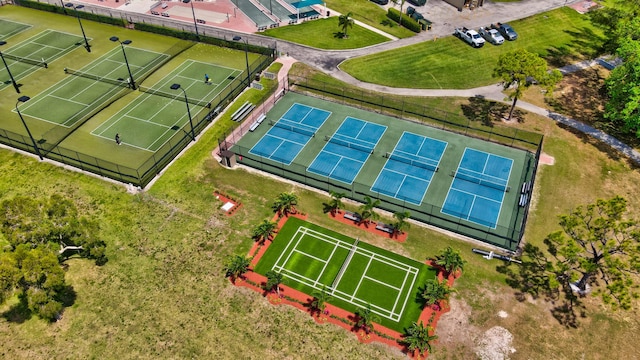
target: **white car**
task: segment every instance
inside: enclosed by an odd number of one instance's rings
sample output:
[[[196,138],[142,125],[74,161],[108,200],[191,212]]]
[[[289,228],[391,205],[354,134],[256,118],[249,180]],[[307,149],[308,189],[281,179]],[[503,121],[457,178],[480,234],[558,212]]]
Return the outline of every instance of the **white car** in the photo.
[[[495,45],[499,45],[503,43],[504,43],[505,40],[498,30],[494,29],[481,27],[479,30],[479,34],[486,40],[491,43]]]

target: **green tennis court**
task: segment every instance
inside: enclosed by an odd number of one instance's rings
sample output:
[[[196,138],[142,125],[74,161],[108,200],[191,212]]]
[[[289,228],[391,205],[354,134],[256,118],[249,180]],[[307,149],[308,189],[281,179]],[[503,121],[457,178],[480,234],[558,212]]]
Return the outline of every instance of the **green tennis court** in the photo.
[[[32,25],[27,24],[0,18],[0,38],[5,40],[15,35],[32,27]]]
[[[421,304],[417,301],[419,289],[427,279],[435,277],[435,271],[424,264],[342,235],[296,218],[291,218],[285,224],[256,267],[256,271],[263,274],[270,270],[274,270],[282,274],[285,279],[285,284],[311,295],[315,291],[324,289],[333,299],[331,303],[352,312],[369,305],[384,326],[400,331],[417,319],[421,311]]]
[[[34,72],[47,66],[59,58],[78,47],[83,38],[78,36],[62,32],[51,30],[46,30],[26,40],[15,45],[7,44],[12,46],[2,51],[11,73],[16,81],[26,77]],[[0,90],[7,86],[11,85],[10,77],[5,68],[0,69]]]
[[[36,96],[22,107],[21,111],[24,115],[65,127],[71,127],[84,120],[96,109],[122,91],[127,85],[128,71],[120,47],[113,49],[103,56],[81,69],[80,74],[91,75],[92,77],[70,75],[65,79]],[[132,47],[126,47],[129,63],[134,79],[152,72],[168,55]],[[95,78],[107,78],[112,82],[96,81]],[[114,85],[118,78],[121,85]]]
[[[186,94],[192,118],[205,108],[210,108],[209,102],[225,89],[234,78],[241,74],[240,70],[233,69],[191,60],[187,60],[158,82],[149,88],[140,86],[142,93],[135,100],[127,105],[91,132],[91,134],[102,138],[113,139],[118,134],[122,144],[153,152],[161,147],[181,129],[186,128],[187,133],[192,130],[188,127],[189,113],[186,107],[184,95]],[[181,89],[171,89],[171,84],[179,84]],[[206,74],[208,82],[204,80]]]

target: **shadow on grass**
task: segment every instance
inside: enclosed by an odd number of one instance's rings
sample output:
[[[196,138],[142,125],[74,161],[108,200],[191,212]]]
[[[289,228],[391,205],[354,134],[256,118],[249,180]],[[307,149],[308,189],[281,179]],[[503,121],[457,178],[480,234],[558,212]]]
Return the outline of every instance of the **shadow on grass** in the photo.
[[[569,279],[559,275],[558,279],[561,284],[560,288],[550,286],[551,275],[548,270],[549,259],[547,259],[545,254],[539,247],[529,244],[525,244],[521,259],[523,264],[506,263],[497,267],[497,271],[507,276],[506,283],[516,291],[515,296],[518,301],[525,302],[528,295],[535,299],[541,299],[553,305],[550,312],[559,323],[568,328],[578,328],[580,319],[586,317],[584,307],[578,297],[574,294],[569,286]]]
[[[18,296],[19,300],[16,304],[12,305],[9,309],[1,314],[1,315],[6,321],[19,324],[29,320],[33,317],[33,312],[29,309],[27,297],[23,293]],[[72,306],[75,302],[77,297],[77,294],[72,286],[68,285],[58,292],[56,299],[58,301],[62,304],[62,312],[64,308]]]
[[[571,36],[573,40],[570,45],[565,45],[558,48],[548,48],[545,58],[552,67],[561,67],[573,62],[584,60],[579,57],[594,58],[603,53],[603,45],[606,39],[598,34],[594,33],[592,29],[585,27],[578,30],[565,30],[565,33]]]
[[[496,101],[486,100],[482,95],[468,98],[469,104],[461,104],[461,109],[465,117],[471,121],[478,122],[485,126],[492,127],[494,126],[494,122],[501,121],[509,115],[510,105]],[[524,112],[515,108],[512,118],[520,123],[524,122]]]

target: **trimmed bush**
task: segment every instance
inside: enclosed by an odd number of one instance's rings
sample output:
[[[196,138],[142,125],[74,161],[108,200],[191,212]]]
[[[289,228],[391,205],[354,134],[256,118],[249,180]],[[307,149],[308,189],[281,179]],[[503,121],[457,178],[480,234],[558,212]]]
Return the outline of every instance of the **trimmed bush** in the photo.
[[[400,11],[394,8],[389,8],[388,10],[387,17],[396,22],[400,21],[400,16],[402,16],[401,24],[406,28],[417,33],[420,33],[422,29],[420,24],[408,15],[400,13]]]

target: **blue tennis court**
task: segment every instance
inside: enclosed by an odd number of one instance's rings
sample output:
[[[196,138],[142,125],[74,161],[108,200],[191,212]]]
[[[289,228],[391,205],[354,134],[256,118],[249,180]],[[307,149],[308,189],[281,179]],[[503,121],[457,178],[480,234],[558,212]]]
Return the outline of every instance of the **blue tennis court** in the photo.
[[[350,117],[346,117],[344,121],[332,136],[325,138],[327,142],[320,153],[316,157],[308,168],[308,171],[332,178],[339,181],[351,184],[358,174],[387,128],[386,126],[381,125]]]
[[[469,148],[466,148],[451,185],[442,209],[443,213],[492,228],[496,227],[505,193],[509,190],[508,183],[513,163],[511,159]]]
[[[331,112],[305,105],[295,103],[288,110],[277,122],[268,122],[272,126],[267,132],[251,149],[250,153],[288,165],[296,158],[299,153],[324,123],[331,114]]]
[[[372,191],[418,205],[421,204],[433,176],[437,170],[443,154],[447,146],[447,142],[438,140],[408,132],[404,132],[392,152],[386,155],[387,159],[384,167],[379,174],[371,189]]]

